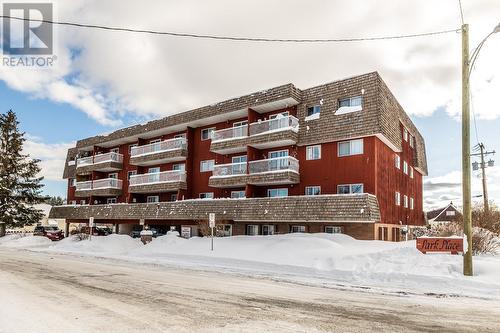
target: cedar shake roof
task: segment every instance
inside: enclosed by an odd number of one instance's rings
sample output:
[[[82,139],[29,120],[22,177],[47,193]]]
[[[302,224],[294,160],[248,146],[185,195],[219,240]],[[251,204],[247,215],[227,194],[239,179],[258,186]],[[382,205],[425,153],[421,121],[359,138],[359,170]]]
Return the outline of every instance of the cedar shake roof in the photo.
[[[453,204],[453,202],[450,203],[450,204],[443,208],[437,209],[426,213],[427,219],[430,220],[440,222],[452,221],[456,221],[462,214]],[[453,216],[447,216],[446,213],[448,211],[455,211],[455,215]]]
[[[215,213],[218,220],[248,221],[265,221],[288,222],[296,221],[313,222],[317,221],[328,222],[379,222],[381,218],[377,198],[370,194],[349,195],[294,196],[275,198],[217,199],[201,199],[183,200],[172,202],[122,204],[102,205],[90,205],[58,206],[51,209],[49,218],[88,219],[92,216],[96,219],[137,220],[141,219],[154,220],[207,220],[209,211]]]
[[[214,119],[227,113],[250,108],[257,108],[270,103],[286,100],[297,102],[297,117],[299,121],[299,135],[297,145],[301,146],[318,143],[330,142],[371,135],[383,135],[391,145],[393,149],[402,150],[402,135],[400,127],[400,121],[415,138],[414,161],[415,168],[423,174],[427,176],[427,165],[424,139],[376,71],[302,90],[297,89],[292,83],[184,112],[146,123],[121,129],[106,135],[101,135],[79,140],[74,148],[68,150],[68,159],[74,158],[76,151],[130,137],[130,144],[136,141],[131,139],[147,132],[167,129],[173,126],[188,124],[205,119]],[[336,115],[339,99],[346,97],[353,97],[363,95],[363,111]],[[305,121],[308,106],[321,104],[320,120],[312,121]],[[74,168],[65,163],[64,178],[74,176]]]

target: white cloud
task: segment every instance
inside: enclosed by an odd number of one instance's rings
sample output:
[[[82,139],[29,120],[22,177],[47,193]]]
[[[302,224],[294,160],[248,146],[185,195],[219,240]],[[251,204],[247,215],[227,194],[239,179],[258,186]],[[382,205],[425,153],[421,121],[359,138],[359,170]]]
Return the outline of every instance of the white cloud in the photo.
[[[56,42],[57,66],[49,70],[24,69],[0,67],[0,76],[11,88],[29,93],[34,97],[70,104],[102,124],[118,125],[123,114],[128,113],[137,116],[156,117],[176,113],[224,99],[290,82],[304,88],[343,77],[375,70],[380,72],[407,111],[412,114],[429,115],[440,106],[446,106],[449,114],[456,117],[460,112],[460,34],[455,34],[395,41],[312,45],[250,43],[191,39],[94,30],[57,26]],[[379,2],[355,1],[287,1],[285,6],[282,2],[256,1],[168,1],[126,2],[116,1],[56,1],[56,18],[61,20],[160,30],[239,36],[251,36],[313,38],[389,35],[447,29],[460,26],[457,0],[428,1],[398,0]],[[500,38],[494,35],[484,47],[471,80],[476,112],[480,118],[492,119],[500,116],[500,108],[496,107],[495,94],[500,88],[500,68],[496,59],[500,51]],[[471,25],[471,46],[476,45],[498,22],[500,10],[496,0],[464,1],[466,19]]]
[[[67,150],[72,147],[74,147],[74,143],[61,143],[49,144],[40,142],[39,138],[27,136],[27,141],[25,141],[23,148],[23,152],[30,155],[33,158],[40,159],[41,161],[40,165],[42,169],[40,175],[45,177],[45,179],[50,180],[62,181],[63,170],[65,165]]]
[[[434,177],[427,179],[424,183],[424,208],[428,210],[442,207],[452,201],[460,207],[462,204],[462,171],[453,171],[442,176]],[[489,200],[492,201],[500,202],[500,166],[486,168],[487,174],[487,181]],[[482,179],[479,170],[472,173],[472,191],[473,201],[480,203],[483,201],[482,194]]]

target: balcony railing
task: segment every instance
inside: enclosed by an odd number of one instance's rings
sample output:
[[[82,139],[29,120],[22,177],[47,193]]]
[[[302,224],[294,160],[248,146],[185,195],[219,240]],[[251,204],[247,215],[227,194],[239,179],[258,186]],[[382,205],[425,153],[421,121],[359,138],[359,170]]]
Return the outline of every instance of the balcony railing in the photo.
[[[98,154],[93,156],[85,157],[77,159],[77,167],[85,166],[102,163],[108,162],[112,162],[123,163],[123,155],[118,153],[113,152],[109,152],[109,153],[102,154]]]
[[[249,174],[253,174],[269,172],[282,171],[288,171],[299,172],[299,163],[297,159],[293,157],[289,156],[273,158],[263,160],[251,161],[249,163]]]
[[[297,118],[293,116],[281,116],[275,118],[250,124],[249,129],[249,136],[262,134],[267,132],[278,131],[289,129],[298,130],[299,122]]]
[[[133,175],[130,177],[129,184],[130,186],[151,184],[158,183],[177,182],[181,182],[186,181],[186,175],[185,171],[172,170],[168,171],[153,173],[149,173],[137,175]]]
[[[247,163],[245,162],[241,162],[239,163],[235,163],[225,164],[215,165],[213,170],[212,177],[221,177],[230,176],[243,175],[247,173]]]
[[[214,132],[214,135],[212,139],[212,142],[217,141],[240,138],[249,136],[248,135],[248,125],[244,125],[242,126],[234,127],[218,130]]]
[[[122,180],[114,178],[104,178],[106,179],[102,179],[91,181],[77,182],[76,185],[76,190],[79,191],[85,190],[102,189],[108,188],[117,189],[122,189]]]
[[[187,145],[185,138],[175,138],[163,141],[140,146],[132,147],[131,150],[131,157],[135,157],[150,154],[179,149],[185,149]]]

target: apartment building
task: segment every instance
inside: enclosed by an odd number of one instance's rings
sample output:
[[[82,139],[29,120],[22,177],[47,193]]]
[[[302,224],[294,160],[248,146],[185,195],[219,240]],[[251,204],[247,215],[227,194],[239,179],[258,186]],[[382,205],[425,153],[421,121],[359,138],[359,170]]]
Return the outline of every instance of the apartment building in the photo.
[[[145,225],[162,230],[176,229],[187,237],[205,231],[209,212],[216,214],[218,235],[264,235],[294,232],[344,233],[360,239],[400,240],[407,227],[424,225],[422,179],[427,173],[425,146],[422,136],[378,74],[373,72],[302,90],[288,84],[170,116],[110,133],[79,140],[74,148],[69,148],[63,176],[68,180],[68,205],[53,208],[49,217],[66,219],[67,223],[87,223],[91,217],[96,223],[115,224],[117,232],[126,233]]]

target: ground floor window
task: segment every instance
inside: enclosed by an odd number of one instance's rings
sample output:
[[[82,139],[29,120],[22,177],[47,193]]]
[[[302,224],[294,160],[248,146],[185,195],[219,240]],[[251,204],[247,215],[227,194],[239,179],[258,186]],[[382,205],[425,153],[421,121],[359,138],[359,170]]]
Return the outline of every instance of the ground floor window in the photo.
[[[291,226],[291,233],[305,233],[305,226],[301,225],[295,225]]]
[[[246,232],[247,230],[247,235],[252,236],[258,235],[258,225],[247,225]]]
[[[273,225],[262,225],[262,235],[273,235],[275,231],[275,226]]]
[[[212,192],[203,192],[205,193],[200,193],[199,196],[200,199],[213,199],[214,197],[214,193]]]
[[[232,225],[228,224],[220,224],[218,225],[217,226],[217,231],[216,233],[218,237],[227,237],[232,236]]]
[[[170,201],[177,201],[177,193],[174,193],[170,195]]]
[[[378,240],[382,240],[383,241],[388,240],[388,228],[386,227],[379,227],[378,230]]]
[[[288,196],[288,188],[281,188],[277,189],[268,189],[268,197],[284,197]]]
[[[236,198],[245,198],[245,191],[231,191],[231,198],[235,199]]]
[[[159,202],[159,196],[147,196],[147,203],[155,203]]]
[[[115,204],[117,203],[117,199],[115,198],[107,198],[107,204]]]
[[[325,226],[325,233],[329,233],[333,234],[338,233],[342,233],[342,227],[338,226]]]

